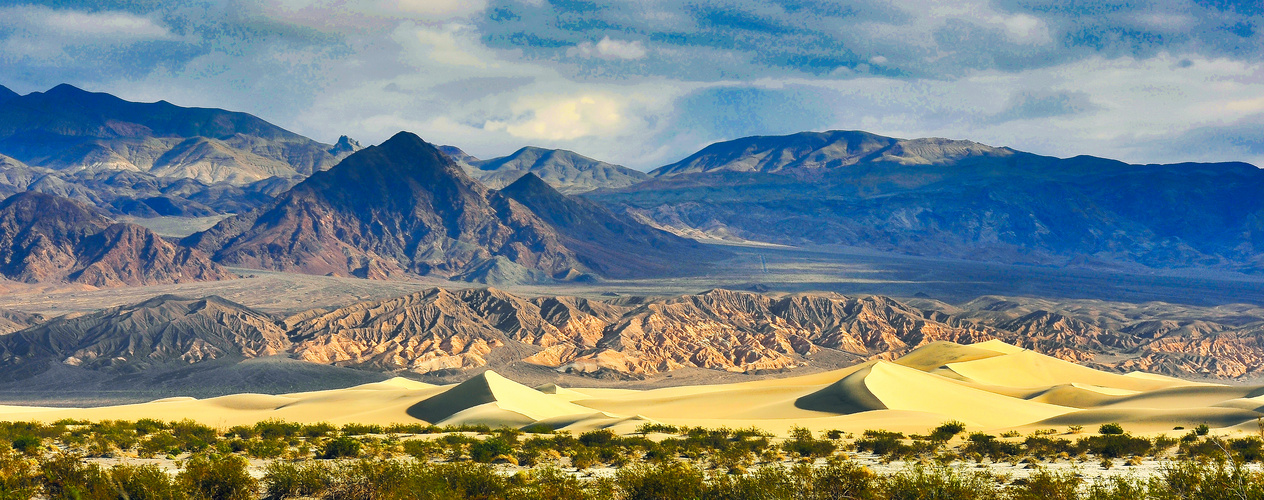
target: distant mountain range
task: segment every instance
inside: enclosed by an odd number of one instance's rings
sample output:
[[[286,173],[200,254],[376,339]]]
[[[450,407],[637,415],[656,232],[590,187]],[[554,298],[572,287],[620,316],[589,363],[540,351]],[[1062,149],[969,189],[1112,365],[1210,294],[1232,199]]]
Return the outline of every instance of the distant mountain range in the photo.
[[[45,91],[21,96],[5,88],[0,93],[0,195],[29,190],[66,197],[119,214],[139,216],[200,216],[247,211],[262,204],[311,173],[328,168],[358,148],[358,144],[344,136],[336,145],[322,144],[277,127],[251,115],[215,109],[179,107],[166,102],[132,103],[108,94],[89,92],[64,84]]]
[[[650,172],[653,179],[629,187],[592,193],[592,199],[633,213],[684,234],[708,234],[721,238],[801,245],[848,245],[918,255],[1025,264],[1111,266],[1138,264],[1156,268],[1208,267],[1253,273],[1264,271],[1264,171],[1244,163],[1136,165],[1086,156],[1060,159],[962,141],[939,139],[901,140],[860,132],[835,131],[772,137],[754,137],[714,144],[681,161]]]
[[[417,222],[410,211],[430,201],[393,207],[373,205],[397,194],[420,201],[427,184],[415,184],[414,194],[388,193],[354,183],[383,180],[346,173],[317,196],[319,181],[305,182],[362,148],[346,136],[333,145],[321,144],[242,113],[158,103],[136,103],[64,85],[23,96],[0,90],[0,196],[34,190],[71,199],[114,213],[144,217],[242,214],[204,235],[186,241],[228,263],[313,272],[377,277],[421,273],[478,281],[528,282],[586,275],[631,276],[663,268],[664,257],[685,251],[692,259],[706,253],[693,244],[644,230],[645,224],[692,237],[802,245],[845,245],[916,255],[1047,266],[1206,268],[1253,273],[1264,270],[1264,171],[1243,163],[1136,165],[1086,156],[1061,159],[959,140],[890,138],[859,131],[806,132],[785,136],[744,138],[713,144],[688,157],[645,174],[566,151],[527,147],[501,159],[479,160],[450,145],[439,148],[463,173],[459,181],[443,180],[454,192],[433,192],[435,206],[421,209],[431,222]],[[344,205],[342,218],[289,243],[279,239],[282,217],[300,221],[316,199]],[[564,195],[582,194],[585,200],[547,195],[533,181],[511,188],[528,173]],[[338,188],[371,196],[363,203],[330,194]],[[518,205],[533,215],[519,216]]]
[[[486,160],[480,160],[453,146],[440,146],[441,150],[464,168],[469,175],[490,188],[500,189],[510,184],[528,172],[533,174],[564,194],[577,194],[604,188],[621,188],[633,185],[649,178],[646,173],[620,166],[599,161],[565,150],[552,150],[534,147],[525,147],[508,156]]]

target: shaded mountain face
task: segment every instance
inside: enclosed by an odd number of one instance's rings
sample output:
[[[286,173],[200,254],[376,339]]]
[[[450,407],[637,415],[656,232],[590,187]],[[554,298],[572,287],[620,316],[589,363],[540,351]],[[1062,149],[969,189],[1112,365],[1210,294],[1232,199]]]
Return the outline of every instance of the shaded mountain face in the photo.
[[[521,204],[486,188],[470,178],[446,156],[411,133],[400,133],[382,144],[359,151],[328,171],[316,173],[262,208],[221,222],[210,230],[189,237],[185,243],[213,254],[217,261],[241,266],[309,273],[381,278],[407,274],[453,276],[488,265],[505,272],[520,271],[530,280],[572,276],[588,270],[563,243],[557,232]]]
[[[508,156],[487,160],[478,160],[455,148],[449,153],[459,164],[463,164],[470,175],[489,187],[499,189],[509,185],[526,173],[532,173],[564,194],[576,194],[603,188],[623,188],[640,182],[650,177],[645,173],[620,166],[599,161],[565,150],[554,150],[532,147],[525,147]]]
[[[1162,268],[1207,267],[1249,272],[1264,272],[1264,197],[1264,171],[1242,163],[1158,165],[1131,165],[1093,157],[1052,158],[966,142],[935,139],[899,140],[855,132],[827,132],[751,138],[713,145],[683,161],[654,171],[652,180],[621,190],[594,193],[589,197],[615,209],[627,211],[683,233],[788,244],[842,244],[917,255],[1025,264],[1108,266],[1123,264]]]
[[[37,92],[0,101],[0,152],[29,164],[69,173],[119,170],[150,173],[159,177],[192,178],[208,184],[221,182],[242,185],[277,176],[284,177],[305,176],[333,165],[350,151],[345,152],[287,131],[251,115],[215,109],[179,107],[163,101],[152,103],[128,102],[108,94],[87,92],[64,84],[45,92]]]
[[[617,214],[582,197],[563,195],[533,173],[528,172],[500,191],[501,194],[524,205],[556,230],[565,246],[575,252],[577,259],[600,275],[610,277],[631,277],[652,274],[669,274],[693,263],[712,262],[730,255],[725,251],[651,227],[622,214]]]
[[[33,192],[25,192],[11,196],[0,203],[0,271],[6,278],[29,283],[56,282],[81,283],[99,287],[160,284],[229,279],[234,276],[201,252],[169,243],[147,229],[132,224],[116,223],[71,200]]]
[[[273,355],[284,351],[289,345],[284,329],[267,316],[218,297],[191,299],[169,296],[160,296],[136,305],[108,309],[89,314],[63,317],[0,337],[0,366],[7,366],[6,374],[20,373],[28,376],[46,369],[49,363],[57,363],[89,370],[120,374],[133,373],[170,365],[187,365],[224,358],[242,359]]]
[[[20,97],[20,95],[4,86],[0,85],[0,104],[5,102],[14,98]]]

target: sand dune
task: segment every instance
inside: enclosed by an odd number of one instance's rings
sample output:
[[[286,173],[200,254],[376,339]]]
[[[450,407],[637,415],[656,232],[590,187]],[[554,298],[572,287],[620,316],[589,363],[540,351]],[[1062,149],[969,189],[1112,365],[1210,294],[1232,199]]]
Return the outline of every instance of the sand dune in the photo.
[[[605,428],[629,434],[646,422],[696,426],[758,427],[780,434],[797,425],[816,430],[837,429],[853,432],[879,428],[919,433],[948,420],[960,420],[971,430],[1054,427],[1118,422],[1137,432],[1158,432],[1205,423],[1218,428],[1254,428],[1257,418],[1264,417],[1264,388],[1197,383],[1160,376],[1106,373],[994,341],[966,346],[943,342],[929,344],[896,361],[873,361],[839,370],[794,377],[721,385],[683,386],[644,391],[555,386],[526,387],[489,370],[455,385],[435,386],[401,378],[343,389],[279,395],[240,394],[208,399],[170,398],[148,403],[96,408],[0,407],[0,419],[15,420],[189,418],[221,427],[274,418],[300,422],[482,424],[522,427],[537,424],[577,431]]]

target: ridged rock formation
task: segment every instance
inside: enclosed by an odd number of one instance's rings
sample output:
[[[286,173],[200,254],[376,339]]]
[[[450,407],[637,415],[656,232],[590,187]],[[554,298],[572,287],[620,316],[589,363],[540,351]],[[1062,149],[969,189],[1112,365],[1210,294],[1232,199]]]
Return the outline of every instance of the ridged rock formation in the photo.
[[[159,296],[137,305],[107,309],[90,314],[65,316],[0,338],[0,366],[6,367],[4,378],[11,379],[15,373],[41,372],[50,362],[122,374],[142,371],[157,366],[172,364],[191,364],[223,358],[251,358],[278,354],[286,350],[290,343],[282,326],[269,317],[218,297],[187,299],[170,296]]]

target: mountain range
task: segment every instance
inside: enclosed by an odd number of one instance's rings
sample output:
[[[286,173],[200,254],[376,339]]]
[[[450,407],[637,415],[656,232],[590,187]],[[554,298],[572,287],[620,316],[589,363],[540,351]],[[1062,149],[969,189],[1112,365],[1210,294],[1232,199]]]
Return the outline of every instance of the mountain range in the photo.
[[[532,173],[564,194],[577,194],[604,188],[621,188],[633,185],[650,177],[646,173],[586,157],[571,151],[546,149],[535,147],[524,147],[508,156],[485,160],[480,160],[453,146],[439,146],[441,150],[464,168],[469,175],[490,188],[500,189],[510,184],[526,173]]]
[[[176,374],[215,370],[237,374],[231,367],[247,362],[255,370],[362,378],[375,373],[402,373],[441,377],[487,368],[511,371],[544,380],[564,374],[621,380],[657,378],[680,372],[753,373],[833,368],[867,360],[896,359],[930,343],[1000,341],[1111,372],[1142,371],[1197,378],[1253,378],[1264,374],[1264,347],[1254,340],[1264,329],[1264,309],[1247,306],[1200,308],[1154,304],[1131,305],[1086,301],[1054,302],[1037,299],[986,297],[955,306],[924,299],[901,301],[887,297],[828,294],[769,295],[722,290],[673,297],[624,297],[601,300],[563,296],[525,297],[490,288],[453,290],[435,288],[395,298],[306,311],[280,319],[216,297],[196,299],[162,296],[133,305],[51,319],[10,314],[18,331],[0,337],[0,387],[56,386],[59,380],[104,380],[119,386],[157,383]]]
[[[190,236],[183,243],[213,255],[218,262],[247,267],[381,279],[409,274],[432,275],[474,281],[535,282],[578,279],[593,274],[612,278],[667,271],[667,258],[683,263],[710,256],[723,256],[723,252],[704,252],[698,243],[649,227],[584,200],[564,196],[531,174],[498,193],[473,180],[450,157],[411,133],[401,133],[379,145],[356,152],[329,171],[318,172],[259,209],[224,220],[207,231]],[[647,252],[645,243],[657,247]]]
[[[1210,268],[1251,273],[1264,272],[1264,197],[1264,171],[1245,163],[1137,165],[1087,156],[1060,159],[962,141],[939,139],[894,139],[861,132],[836,131],[773,137],[754,137],[714,144],[681,161],[652,171],[652,179],[629,187],[592,193],[590,199],[634,214],[682,234],[707,234],[717,238],[799,245],[847,245],[923,256],[960,258],[1013,264],[1113,266],[1138,265],[1156,268]]]

